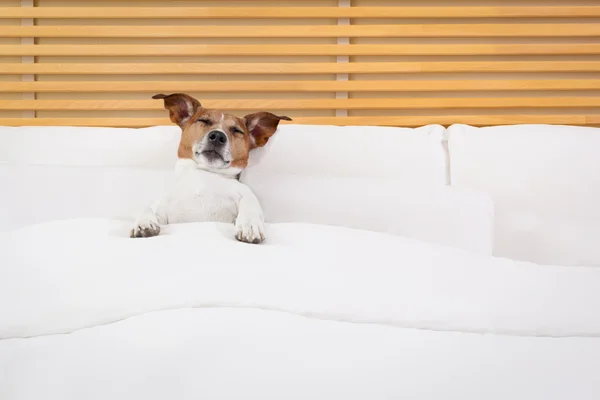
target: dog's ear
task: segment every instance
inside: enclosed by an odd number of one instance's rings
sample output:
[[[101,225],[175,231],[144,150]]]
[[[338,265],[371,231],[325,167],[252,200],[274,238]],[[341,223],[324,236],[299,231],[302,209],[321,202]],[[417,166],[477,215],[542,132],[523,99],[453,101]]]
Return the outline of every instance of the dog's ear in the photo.
[[[184,124],[191,118],[201,106],[200,102],[194,98],[184,93],[174,93],[169,95],[161,94],[157,94],[151,97],[154,99],[164,99],[164,108],[168,110],[171,121],[183,128]]]
[[[276,132],[279,122],[283,120],[291,121],[292,119],[286,116],[278,116],[268,112],[259,112],[247,115],[244,118],[247,129],[251,136],[251,149],[264,146],[272,135]]]

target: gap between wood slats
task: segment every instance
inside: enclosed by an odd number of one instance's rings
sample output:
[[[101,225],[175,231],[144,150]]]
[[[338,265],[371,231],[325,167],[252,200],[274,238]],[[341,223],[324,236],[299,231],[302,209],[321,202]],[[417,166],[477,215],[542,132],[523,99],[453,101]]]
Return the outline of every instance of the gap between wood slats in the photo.
[[[469,61],[465,62],[457,61],[450,62],[364,62],[342,63],[108,63],[104,64],[92,63],[49,63],[25,65],[16,63],[0,64],[0,74],[43,74],[66,75],[110,74],[163,74],[167,75],[190,74],[303,74],[372,73],[425,73],[448,72],[600,72],[600,61]]]
[[[301,110],[338,109],[342,108],[355,110],[398,109],[431,109],[484,108],[549,108],[600,107],[600,97],[546,97],[524,98],[407,98],[385,99],[302,99],[298,100],[282,99],[202,99],[202,103],[207,107],[225,110],[258,110],[262,109],[279,110]],[[125,111],[148,110],[163,110],[162,101],[150,100],[0,100],[0,110],[35,110],[53,111],[76,110],[80,111],[93,110],[121,110]]]
[[[174,44],[162,45],[0,45],[0,56],[121,56],[125,57],[148,56],[251,56],[337,56],[343,55],[356,56],[375,56],[410,55],[414,56],[451,55],[589,55],[600,54],[600,43],[574,43],[528,44],[517,43],[513,44],[362,44],[340,45],[335,44],[297,45],[181,45]]]
[[[238,25],[233,30],[231,26],[38,26],[0,27],[0,37],[45,37],[68,38],[269,38],[273,37],[288,38],[353,37],[375,37],[379,38],[396,37],[400,38],[475,37],[593,37],[600,36],[600,25],[596,23],[580,23],[576,24],[454,24],[438,25],[434,24],[396,25],[380,25],[264,26],[252,26],[247,29]]]
[[[600,90],[600,79],[555,79],[553,80],[451,80],[385,81],[223,81],[219,82],[209,81],[192,81],[188,82],[174,81],[106,82],[73,82],[69,81],[51,82],[2,82],[2,92],[147,92],[302,92],[330,92],[343,91],[354,92],[363,91],[384,92],[388,91],[399,92],[408,92],[417,91],[428,92],[451,91],[558,90]]]
[[[430,124],[450,125],[459,123],[478,126],[514,124],[551,124],[600,126],[600,115],[563,114],[533,115],[508,114],[506,115],[454,115],[432,116],[388,116],[366,117],[302,117],[296,118],[290,123],[301,124],[351,125],[388,126],[420,126]],[[164,118],[37,118],[33,119],[15,118],[0,118],[0,125],[11,126],[92,126],[115,127],[142,127],[162,125],[172,125],[166,117]]]
[[[341,107],[335,109],[335,117],[348,117],[348,108]],[[337,26],[343,26],[346,30],[350,25],[350,18],[337,18]],[[346,45],[350,44],[350,36],[345,36],[343,37],[336,37],[336,44]],[[336,62],[339,64],[348,64],[350,61],[350,57],[346,55],[336,56]],[[340,91],[335,93],[335,99],[348,99],[350,94],[346,91]],[[349,73],[339,73],[335,77],[336,81],[349,81]],[[351,7],[351,0],[338,0],[338,7],[343,8],[347,8]]]
[[[28,18],[30,19],[20,19],[21,27],[31,28],[34,24],[34,19]],[[21,64],[26,65],[33,65],[35,62],[35,58],[31,56],[21,57]],[[34,0],[21,0],[19,5],[23,8],[30,8],[34,7]],[[35,43],[35,39],[32,37],[21,37],[21,45],[31,45]],[[25,110],[20,114],[25,118],[36,118],[36,113],[32,110]],[[35,81],[35,76],[32,74],[24,74],[21,77],[21,81],[26,82],[31,82]],[[35,93],[31,92],[29,93],[22,93],[21,97],[25,100],[32,100],[36,98]],[[12,26],[11,29],[16,29],[21,28]]]
[[[539,17],[600,17],[600,6],[480,6],[464,7],[459,6],[441,7],[398,7],[235,7],[37,7],[30,9],[15,7],[0,7],[0,18],[54,18],[67,19],[71,18],[104,19],[152,18],[221,19],[254,18],[269,19],[294,18],[439,18],[516,18]]]

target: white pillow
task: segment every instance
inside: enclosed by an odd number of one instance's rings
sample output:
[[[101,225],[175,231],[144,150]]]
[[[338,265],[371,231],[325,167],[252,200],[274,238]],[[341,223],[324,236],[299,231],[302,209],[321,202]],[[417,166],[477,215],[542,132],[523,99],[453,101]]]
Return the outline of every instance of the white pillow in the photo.
[[[262,149],[252,150],[248,173],[273,174],[287,173],[308,176],[332,176],[362,178],[393,178],[406,184],[415,183],[422,185],[447,185],[447,160],[445,148],[445,128],[439,125],[429,125],[413,129],[409,128],[359,126],[345,126],[295,125],[287,124],[280,126],[277,132]]]
[[[600,147],[600,128],[541,125],[522,125],[479,128],[463,125],[453,125],[447,131],[449,143],[451,182],[454,187],[478,189],[489,193],[495,203],[495,255],[548,264],[575,265],[600,265]]]
[[[5,231],[36,223],[55,220],[93,217],[132,220],[146,206],[150,205],[168,186],[173,173],[173,169],[162,169],[119,167],[99,167],[89,166],[85,167],[44,165],[0,165],[0,182],[2,186],[2,196],[0,196],[0,231]]]
[[[470,191],[460,191],[446,187],[448,177],[445,129],[439,125],[431,125],[418,128],[313,126],[309,125],[283,125],[264,148],[253,151],[250,167],[242,173],[240,180],[251,187],[262,204],[267,222],[303,222],[343,226],[390,233],[465,249],[485,254],[491,253],[493,208],[489,199],[484,195]]]
[[[250,186],[260,201],[265,213],[266,222],[299,222],[340,226],[394,234],[439,244],[446,245],[488,255],[492,253],[493,205],[487,195],[469,190],[461,190],[447,186],[428,186],[406,185],[400,180],[381,178],[352,178],[321,176],[305,176],[290,174],[262,174],[254,172],[242,175],[242,181]]]
[[[5,163],[40,165],[83,166],[127,166],[157,168],[174,167],[177,157],[177,150],[181,133],[178,126],[158,126],[138,129],[93,127],[0,127],[0,164]]]
[[[178,126],[159,126],[139,129],[90,127],[0,127],[0,182],[2,189],[0,200],[0,231],[10,230],[30,224],[59,219],[98,217],[132,219],[143,207],[152,203],[167,183],[173,171],[177,158],[177,149],[181,133]]]

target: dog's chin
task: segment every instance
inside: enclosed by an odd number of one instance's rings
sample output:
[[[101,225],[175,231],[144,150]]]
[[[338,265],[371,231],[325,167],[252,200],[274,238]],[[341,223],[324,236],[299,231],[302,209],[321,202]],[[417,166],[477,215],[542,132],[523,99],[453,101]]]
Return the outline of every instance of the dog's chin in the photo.
[[[223,155],[216,151],[212,150],[207,150],[195,154],[196,162],[200,165],[206,166],[211,169],[224,169],[230,166],[231,162],[224,159]]]

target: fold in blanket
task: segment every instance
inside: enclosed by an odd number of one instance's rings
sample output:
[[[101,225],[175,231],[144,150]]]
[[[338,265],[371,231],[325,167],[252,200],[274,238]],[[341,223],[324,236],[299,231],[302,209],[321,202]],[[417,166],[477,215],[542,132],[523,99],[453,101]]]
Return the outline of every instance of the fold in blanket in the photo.
[[[234,241],[232,226],[212,223],[171,225],[158,237],[147,239],[128,239],[126,223],[107,220],[72,220],[32,226],[0,236],[0,338],[26,337],[69,332],[112,322],[151,311],[200,307],[234,307],[276,310],[314,318],[422,329],[530,336],[600,336],[600,268],[544,266],[483,256],[390,235],[334,227],[299,224],[277,224],[268,226],[268,241],[261,245],[250,245]]]

